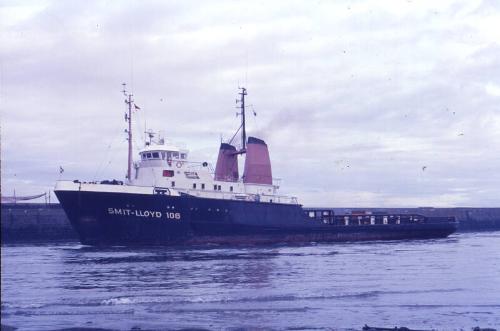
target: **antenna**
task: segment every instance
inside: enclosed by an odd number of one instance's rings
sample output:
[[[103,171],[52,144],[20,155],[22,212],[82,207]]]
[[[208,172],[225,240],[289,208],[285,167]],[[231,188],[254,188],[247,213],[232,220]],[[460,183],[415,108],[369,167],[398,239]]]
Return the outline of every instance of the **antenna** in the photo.
[[[241,96],[239,100],[237,98],[236,103],[236,104],[240,103],[240,112],[241,113],[237,114],[242,116],[242,125],[241,123],[242,131],[242,148],[241,152],[245,152],[246,150],[246,137],[245,116],[245,97],[247,94],[246,88],[242,87],[239,87],[240,90],[239,95]]]
[[[129,181],[131,180],[132,156],[132,107],[133,101],[132,97],[133,95],[129,93],[126,89],[126,83],[122,83],[123,88],[122,92],[126,98],[125,102],[128,106],[128,114],[125,114],[125,121],[128,122],[128,129],[125,130],[126,134],[127,132],[128,148],[127,174],[126,177]]]

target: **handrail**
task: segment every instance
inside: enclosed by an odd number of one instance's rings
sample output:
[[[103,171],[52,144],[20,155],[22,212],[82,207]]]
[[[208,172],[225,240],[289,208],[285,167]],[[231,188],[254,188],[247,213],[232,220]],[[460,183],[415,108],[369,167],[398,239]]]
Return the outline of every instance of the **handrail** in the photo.
[[[217,198],[227,200],[231,200],[258,201],[262,201],[262,197],[266,197],[271,199],[273,203],[277,203],[298,204],[297,198],[292,196],[278,195],[255,194],[251,193],[241,193],[225,191],[214,191],[198,189],[180,189],[179,187],[178,191],[190,195],[211,198]],[[240,200],[238,196],[242,198]]]

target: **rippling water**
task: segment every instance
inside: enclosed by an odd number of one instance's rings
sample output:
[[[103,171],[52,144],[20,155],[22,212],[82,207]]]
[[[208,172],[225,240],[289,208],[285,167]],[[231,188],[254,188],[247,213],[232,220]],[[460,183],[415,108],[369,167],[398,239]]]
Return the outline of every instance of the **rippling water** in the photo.
[[[424,329],[453,330],[500,326],[500,232],[455,234],[447,239],[405,241],[304,245],[298,246],[165,248],[92,248],[73,243],[37,245],[3,245],[1,255],[1,305],[2,323],[26,330],[50,330],[72,327],[104,328],[124,330],[200,328],[217,330],[224,329],[312,329],[359,330],[364,324],[389,327],[400,326]]]

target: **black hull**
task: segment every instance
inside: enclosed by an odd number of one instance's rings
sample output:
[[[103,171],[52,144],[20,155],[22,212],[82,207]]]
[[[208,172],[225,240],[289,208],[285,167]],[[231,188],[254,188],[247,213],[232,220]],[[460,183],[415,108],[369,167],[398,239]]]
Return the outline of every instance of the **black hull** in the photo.
[[[396,224],[340,224],[341,216],[331,217],[329,222],[319,219],[312,219],[306,216],[301,206],[295,205],[198,198],[185,195],[180,196],[75,191],[55,191],[56,194],[81,242],[88,245],[173,245],[214,243],[219,244],[252,244],[353,241],[368,240],[389,240],[431,238],[445,238],[456,230],[457,225],[455,221],[427,218],[418,223]]]

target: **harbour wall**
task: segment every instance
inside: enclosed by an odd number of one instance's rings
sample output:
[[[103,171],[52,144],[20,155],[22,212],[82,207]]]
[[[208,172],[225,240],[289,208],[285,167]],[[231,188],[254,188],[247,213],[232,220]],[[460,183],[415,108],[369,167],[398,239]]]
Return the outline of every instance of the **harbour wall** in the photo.
[[[59,204],[29,203],[21,203],[15,204],[7,203],[1,205],[1,237],[2,243],[15,242],[60,241],[77,240],[78,238],[71,226],[63,210]],[[438,208],[424,207],[422,208],[333,208],[336,214],[353,213],[379,213],[402,214],[418,214],[426,216],[455,216],[459,223],[459,231],[485,231],[500,230],[500,208]]]
[[[2,243],[7,242],[23,242],[48,241],[56,241],[77,240],[78,238],[71,226],[61,206],[57,203],[52,204],[38,203],[7,203],[1,205],[1,237]]]

